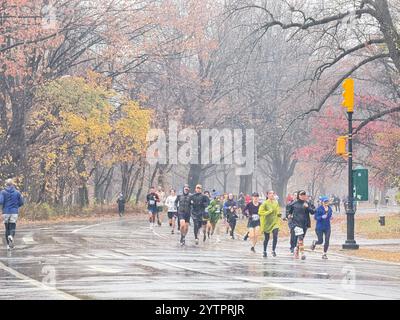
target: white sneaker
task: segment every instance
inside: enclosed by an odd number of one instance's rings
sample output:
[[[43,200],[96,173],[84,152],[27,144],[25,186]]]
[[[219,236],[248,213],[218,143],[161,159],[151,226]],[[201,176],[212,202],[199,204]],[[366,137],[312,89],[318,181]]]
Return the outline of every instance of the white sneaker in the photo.
[[[7,250],[11,250],[11,249],[9,245],[7,245]]]
[[[13,240],[13,238],[10,234],[8,237],[9,245],[11,249],[14,247]]]

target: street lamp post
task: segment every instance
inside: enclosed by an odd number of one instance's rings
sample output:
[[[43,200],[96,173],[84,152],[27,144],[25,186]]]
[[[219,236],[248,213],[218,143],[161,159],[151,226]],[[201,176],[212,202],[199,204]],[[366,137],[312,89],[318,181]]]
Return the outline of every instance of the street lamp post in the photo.
[[[343,245],[343,249],[358,249],[359,247],[354,238],[354,217],[355,213],[354,208],[353,185],[352,152],[352,130],[353,132],[352,123],[352,118],[353,112],[348,112],[348,122],[349,126],[348,141],[348,203],[346,212],[347,218],[347,239]]]
[[[352,141],[353,129],[352,122],[354,102],[354,80],[349,78],[344,81],[343,86],[345,90],[343,94],[344,99],[342,105],[347,108],[348,120],[348,183],[348,203],[346,212],[347,218],[347,239],[341,248],[345,249],[360,249],[354,238],[354,217],[355,213],[354,208],[353,185],[353,177],[352,158],[353,154]]]

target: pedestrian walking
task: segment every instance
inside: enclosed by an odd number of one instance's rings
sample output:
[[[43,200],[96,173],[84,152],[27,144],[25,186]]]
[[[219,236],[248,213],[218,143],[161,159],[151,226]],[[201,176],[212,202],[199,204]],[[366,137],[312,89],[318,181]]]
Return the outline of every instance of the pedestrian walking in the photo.
[[[375,197],[374,202],[376,212],[377,211],[379,202],[379,198],[377,197]]]
[[[2,212],[3,220],[5,228],[5,235],[7,246],[7,250],[10,250],[14,248],[15,237],[16,231],[16,226],[20,207],[25,203],[21,194],[17,189],[12,179],[7,179],[5,188],[0,193],[0,204],[2,207]]]
[[[276,248],[278,240],[278,234],[280,226],[281,213],[279,204],[275,197],[275,192],[271,190],[267,194],[267,200],[264,201],[260,207],[259,211],[260,221],[260,230],[264,235],[264,241],[263,246],[264,250],[263,253],[263,257],[267,257],[267,248],[271,232],[273,237],[272,250],[272,256],[276,258]]]
[[[314,217],[316,221],[316,228],[315,230],[317,235],[318,241],[313,241],[311,246],[311,250],[315,250],[316,246],[324,244],[322,259],[327,259],[327,251],[328,251],[331,232],[331,226],[330,221],[332,218],[332,209],[330,205],[329,206],[329,201],[328,197],[322,197],[321,199],[322,205],[318,207],[315,213]],[[325,236],[325,241],[323,240]]]
[[[121,192],[118,197],[117,200],[119,215],[121,217],[122,217],[125,211],[125,206],[126,200],[122,192]]]
[[[390,197],[387,195],[385,197],[385,205],[388,206],[389,204]]]

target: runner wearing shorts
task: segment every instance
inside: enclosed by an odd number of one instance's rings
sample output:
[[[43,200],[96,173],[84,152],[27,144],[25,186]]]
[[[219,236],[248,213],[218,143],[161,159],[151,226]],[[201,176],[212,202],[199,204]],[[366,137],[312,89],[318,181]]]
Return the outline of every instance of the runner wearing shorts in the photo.
[[[149,215],[150,229],[154,229],[153,228],[155,224],[155,220],[157,213],[157,202],[159,202],[159,198],[157,194],[155,192],[155,188],[153,187],[151,187],[149,193],[146,197],[146,202]]]

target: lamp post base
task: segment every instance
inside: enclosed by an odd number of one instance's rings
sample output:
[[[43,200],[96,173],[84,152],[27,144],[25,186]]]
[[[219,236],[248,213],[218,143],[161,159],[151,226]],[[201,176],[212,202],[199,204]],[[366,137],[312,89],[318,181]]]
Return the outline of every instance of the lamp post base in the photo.
[[[343,250],[344,249],[355,250],[359,249],[359,245],[357,244],[355,240],[346,240],[345,244],[342,245]]]

